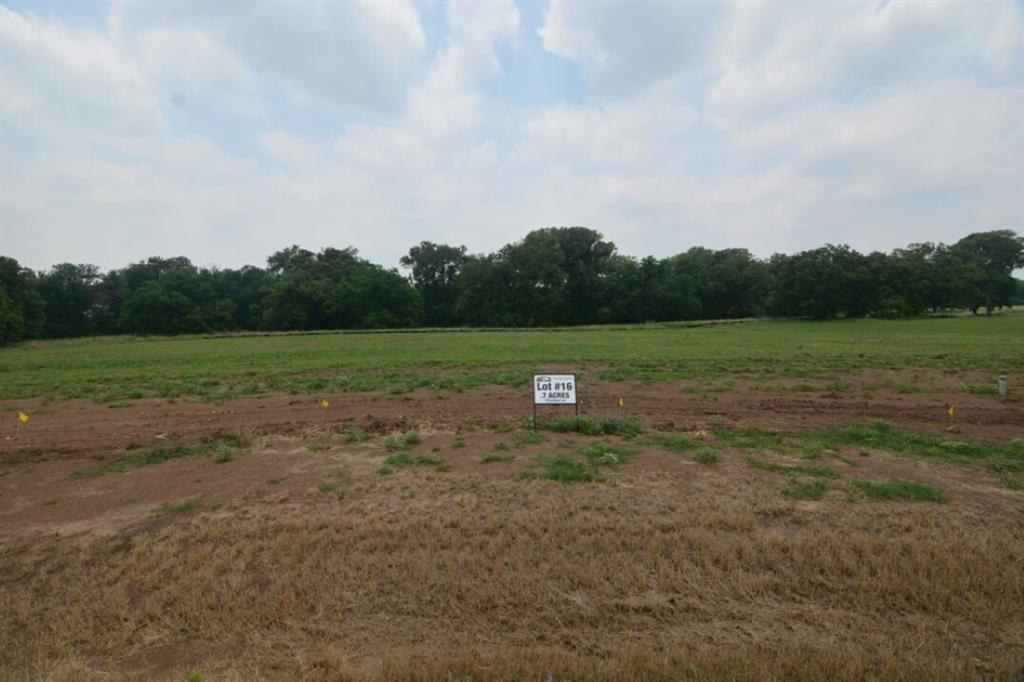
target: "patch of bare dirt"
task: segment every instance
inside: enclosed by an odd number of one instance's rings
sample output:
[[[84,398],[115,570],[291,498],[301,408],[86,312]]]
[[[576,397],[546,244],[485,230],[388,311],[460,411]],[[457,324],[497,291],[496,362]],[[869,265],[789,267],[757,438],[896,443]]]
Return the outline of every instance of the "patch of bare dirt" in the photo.
[[[275,395],[229,401],[219,405],[194,402],[137,401],[133,406],[115,408],[79,401],[30,405],[31,421],[20,425],[12,414],[0,421],[0,462],[13,457],[54,457],[119,453],[161,437],[173,441],[191,441],[244,429],[273,434],[299,434],[312,429],[357,425],[373,434],[430,424],[447,429],[470,428],[499,423],[518,423],[532,414],[530,388],[491,387],[457,393],[422,390],[399,396],[355,393],[318,396]],[[819,425],[885,420],[920,432],[941,433],[952,425],[963,439],[998,440],[1024,436],[1024,399],[1019,392],[1003,398],[993,395],[974,395],[957,392],[954,380],[946,377],[917,378],[940,387],[931,393],[903,393],[876,388],[886,383],[896,385],[911,380],[903,373],[873,373],[822,381],[822,391],[793,390],[792,379],[771,383],[737,380],[726,390],[696,392],[684,382],[650,384],[601,382],[581,387],[581,411],[592,416],[631,416],[664,430],[695,430],[714,426],[758,426],[791,429],[810,428]],[[845,382],[849,387],[843,390],[827,389],[828,382]],[[570,413],[543,408],[542,417]],[[1013,376],[1012,385],[1024,385],[1024,376]],[[320,408],[321,397],[330,400],[330,409]],[[950,404],[956,407],[954,419],[946,413]]]

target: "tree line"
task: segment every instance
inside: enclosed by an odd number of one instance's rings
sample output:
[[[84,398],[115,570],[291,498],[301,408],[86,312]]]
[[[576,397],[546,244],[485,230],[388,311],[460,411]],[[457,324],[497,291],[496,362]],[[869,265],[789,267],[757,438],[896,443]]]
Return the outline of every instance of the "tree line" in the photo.
[[[155,257],[104,273],[94,265],[63,263],[37,273],[0,255],[0,344],[32,339],[121,334],[176,334],[252,330],[293,330],[462,326],[525,327],[755,317],[904,317],[954,309],[991,312],[999,307],[1024,303],[1024,283],[1011,275],[1024,265],[1024,238],[1009,230],[974,233],[952,245],[920,243],[886,253],[863,254],[840,244],[760,260],[744,249],[709,250],[700,246],[667,258],[626,256],[596,231],[582,227],[538,229],[490,254],[468,254],[465,247],[421,242],[400,259],[407,276],[362,259],[355,248],[326,248],[316,253],[294,246],[272,254],[265,267],[245,266],[239,269],[199,268],[185,257]]]

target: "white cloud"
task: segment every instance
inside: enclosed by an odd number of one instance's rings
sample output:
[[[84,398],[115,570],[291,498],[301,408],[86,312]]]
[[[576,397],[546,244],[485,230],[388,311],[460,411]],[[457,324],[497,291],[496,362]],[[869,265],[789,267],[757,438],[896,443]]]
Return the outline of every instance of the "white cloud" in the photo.
[[[419,71],[425,38],[415,7],[406,0],[388,2],[309,0],[302,2],[263,2],[243,4],[220,2],[179,3],[166,1],[132,2],[113,0],[108,23],[112,35],[119,43],[134,46],[157,74],[172,73],[184,80],[202,85],[209,79],[243,89],[252,85],[253,73],[286,89],[296,100],[312,105],[323,105],[370,110],[399,108],[408,87]]]
[[[627,253],[669,255],[694,245],[745,246],[762,255],[844,241],[867,251],[923,240],[954,240],[973,230],[1024,226],[1024,80],[1021,12],[1018,4],[829,4],[555,3],[547,11],[540,32],[545,49],[578,64],[585,75],[582,96],[550,104],[491,97],[509,71],[504,60],[539,51],[514,3],[453,3],[444,6],[445,31],[429,56],[416,7],[401,3],[262,3],[258,5],[115,3],[105,30],[81,29],[0,7],[0,250],[38,268],[68,259],[114,266],[147,256],[185,254],[202,264],[258,263],[282,246],[358,246],[365,256],[389,265],[421,238],[465,244],[473,251],[491,251],[539,226],[583,224],[603,231]],[[215,103],[223,119],[182,129],[173,94]],[[282,91],[301,104],[294,116],[280,116]]]
[[[0,105],[8,143],[14,134],[9,128],[44,134],[70,129],[105,134],[128,135],[161,130],[165,125],[154,86],[135,65],[122,57],[106,37],[92,30],[73,30],[55,20],[27,17],[0,5]]]
[[[723,48],[722,39],[733,11],[729,4],[720,2],[629,2],[622,0],[586,3],[569,0],[552,0],[539,32],[545,48],[555,54],[582,64],[594,84],[603,91],[614,93],[633,93],[662,78],[706,69],[717,61]]]
[[[671,87],[656,88],[628,101],[596,106],[579,106],[559,105],[539,110],[526,118],[523,127],[526,148],[540,164],[554,157],[563,163],[568,162],[585,167],[595,164],[614,164],[623,168],[636,168],[665,160],[665,155],[675,159],[684,135],[699,118],[699,114],[689,102]]]

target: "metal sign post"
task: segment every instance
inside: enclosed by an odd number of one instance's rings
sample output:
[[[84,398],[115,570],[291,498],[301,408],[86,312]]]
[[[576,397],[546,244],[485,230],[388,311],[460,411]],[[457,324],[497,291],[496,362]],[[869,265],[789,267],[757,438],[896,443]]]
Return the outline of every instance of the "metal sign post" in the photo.
[[[533,374],[533,389],[534,393],[533,408],[533,430],[537,430],[537,405],[566,405],[570,404],[575,406],[576,426],[579,431],[579,405],[577,397],[577,390],[578,384],[576,374]]]

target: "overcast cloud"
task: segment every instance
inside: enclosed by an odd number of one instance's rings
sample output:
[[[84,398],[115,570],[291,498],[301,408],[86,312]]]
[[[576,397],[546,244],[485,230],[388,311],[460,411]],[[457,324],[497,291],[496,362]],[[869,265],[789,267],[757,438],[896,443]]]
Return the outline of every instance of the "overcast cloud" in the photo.
[[[153,255],[186,255],[199,265],[262,264],[268,254],[295,242],[307,248],[355,245],[365,257],[393,268],[408,247],[425,238],[489,252],[537,227],[581,224],[601,231],[627,254],[667,256],[695,245],[747,247],[760,256],[836,243],[883,251],[915,241],[953,241],[974,230],[1024,229],[1024,15],[1021,2],[661,3],[559,2],[549,4],[309,1],[298,3],[0,3],[0,252],[38,270],[66,260],[115,267]]]

